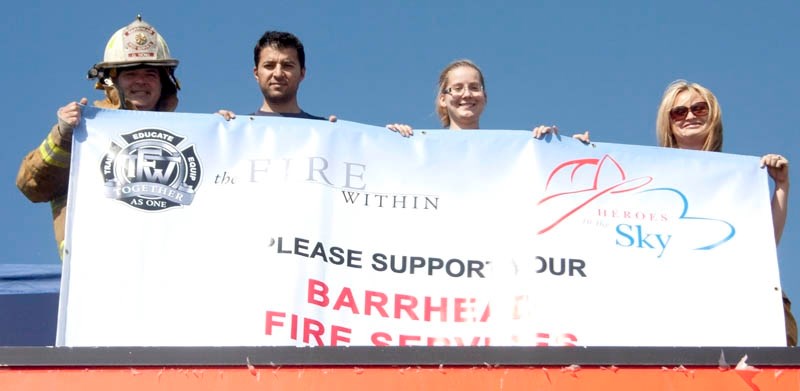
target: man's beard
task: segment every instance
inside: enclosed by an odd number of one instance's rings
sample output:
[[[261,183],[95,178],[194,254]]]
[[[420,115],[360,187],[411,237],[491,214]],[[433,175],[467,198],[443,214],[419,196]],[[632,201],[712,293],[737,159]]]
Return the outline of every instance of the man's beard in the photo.
[[[283,93],[271,94],[268,92],[264,93],[264,97],[267,102],[274,104],[281,105],[289,103],[293,101],[296,95],[296,91],[287,91]]]

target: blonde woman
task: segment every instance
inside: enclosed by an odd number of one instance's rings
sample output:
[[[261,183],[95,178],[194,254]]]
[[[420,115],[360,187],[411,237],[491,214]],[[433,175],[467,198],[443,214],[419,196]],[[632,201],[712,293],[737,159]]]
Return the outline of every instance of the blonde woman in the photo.
[[[658,112],[656,128],[659,145],[664,147],[721,152],[723,140],[722,114],[717,100],[711,91],[696,83],[679,80],[670,84],[664,94]],[[775,185],[772,201],[772,210],[773,224],[776,246],[780,241],[787,216],[789,184],[789,161],[779,154],[767,154],[762,157],[761,166],[766,168]]]
[[[723,136],[722,114],[718,101],[712,92],[701,85],[683,80],[677,80],[669,85],[663,94],[656,121],[656,131],[659,145],[663,147],[719,152],[722,152]],[[766,154],[761,159],[761,166],[766,168],[775,185],[771,203],[772,218],[776,246],[780,242],[787,216],[789,185],[789,161],[779,154]],[[797,343],[797,326],[790,310],[790,302],[784,293],[784,307],[786,320],[787,344],[794,347]]]

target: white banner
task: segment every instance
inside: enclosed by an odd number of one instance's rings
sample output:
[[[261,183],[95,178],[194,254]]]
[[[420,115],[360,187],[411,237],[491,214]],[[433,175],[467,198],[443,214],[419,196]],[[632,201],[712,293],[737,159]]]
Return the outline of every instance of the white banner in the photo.
[[[74,142],[58,344],[69,346],[452,345],[531,346],[783,346],[785,342],[779,278],[771,221],[767,177],[756,157],[601,143],[588,147],[567,137],[536,140],[528,132],[496,130],[469,131],[419,130],[409,139],[382,128],[353,123],[242,116],[229,122],[217,115],[109,111],[87,108]]]

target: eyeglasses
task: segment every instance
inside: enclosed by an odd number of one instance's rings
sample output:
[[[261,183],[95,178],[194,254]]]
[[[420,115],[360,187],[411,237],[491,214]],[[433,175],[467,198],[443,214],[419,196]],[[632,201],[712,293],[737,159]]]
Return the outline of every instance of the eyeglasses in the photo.
[[[709,111],[709,107],[707,102],[700,102],[692,104],[690,107],[682,106],[678,106],[671,109],[669,113],[672,121],[681,121],[685,119],[690,111],[697,117],[704,116],[708,115]]]
[[[464,94],[467,90],[468,91],[475,94],[480,94],[483,90],[483,86],[480,84],[472,84],[466,85],[461,84],[453,86],[444,89],[442,93],[449,94],[455,96],[459,96]]]

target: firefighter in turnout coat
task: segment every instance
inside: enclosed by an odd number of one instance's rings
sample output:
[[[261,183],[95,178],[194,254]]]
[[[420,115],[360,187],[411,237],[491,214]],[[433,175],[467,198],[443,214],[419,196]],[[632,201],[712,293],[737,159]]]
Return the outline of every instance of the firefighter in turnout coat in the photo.
[[[89,79],[97,79],[95,88],[105,91],[105,98],[94,102],[95,107],[109,109],[140,110],[170,112],[176,109],[178,102],[177,93],[181,86],[173,73],[179,61],[171,57],[166,42],[154,28],[137,16],[136,20],[115,32],[106,45],[103,61],[92,66],[88,73]],[[49,202],[52,210],[55,237],[60,257],[64,256],[64,245],[67,197],[73,129],[81,122],[81,110],[87,103],[87,99],[83,98],[79,101],[70,103],[58,109],[56,123],[39,146],[27,154],[20,167],[16,181],[17,187],[31,202]]]

